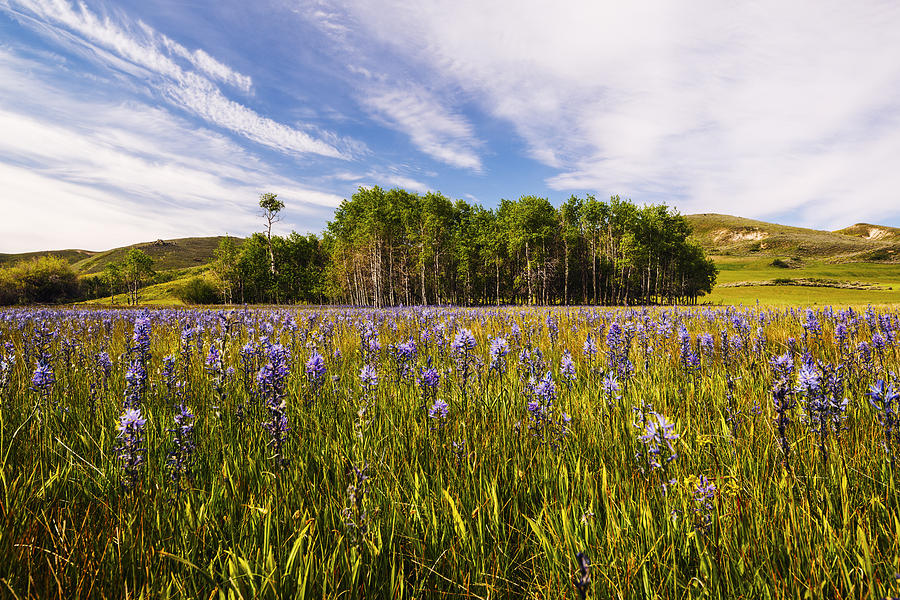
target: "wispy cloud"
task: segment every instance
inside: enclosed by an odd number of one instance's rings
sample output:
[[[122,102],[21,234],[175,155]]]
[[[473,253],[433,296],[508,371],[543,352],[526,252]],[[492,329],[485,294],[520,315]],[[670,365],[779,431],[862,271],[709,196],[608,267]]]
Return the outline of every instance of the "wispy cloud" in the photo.
[[[71,99],[43,80],[48,70],[0,50],[0,79],[9,84],[0,90],[0,178],[5,183],[0,202],[0,252],[87,246],[94,250],[160,237],[231,234],[245,235],[260,228],[256,207],[257,196],[263,191],[275,191],[288,204],[282,230],[316,231],[320,228],[343,198],[326,190],[314,189],[276,171],[226,136],[193,125],[165,110],[134,102],[110,103],[91,98]]]
[[[371,51],[371,39],[364,24],[344,4],[322,0],[301,1],[298,12],[323,33],[330,42],[335,54],[340,56],[346,74],[359,90],[356,96],[361,106],[378,122],[407,136],[414,147],[438,162],[453,167],[481,174],[484,168],[480,152],[484,144],[467,116],[455,106],[447,91],[430,88],[403,71],[402,65]]]
[[[213,80],[218,80],[246,92],[251,90],[252,80],[215,59],[202,49],[190,50],[142,23],[95,13],[83,4],[74,5],[65,0],[0,0],[0,7],[23,22],[67,45],[77,44],[90,50],[89,57],[110,67],[120,69],[135,77],[146,79],[156,86],[161,97],[214,125],[280,152],[296,154],[311,154],[335,158],[350,158],[358,143],[332,134],[316,137],[303,130],[277,122],[226,96]],[[185,61],[180,65],[176,58]]]
[[[413,83],[433,89],[456,88],[488,114],[511,124],[531,157],[558,172],[546,180],[556,190],[592,190],[633,196],[637,200],[676,202],[684,210],[713,210],[760,216],[786,214],[828,225],[855,219],[851,213],[900,219],[898,155],[900,132],[896,126],[900,112],[900,6],[894,2],[763,2],[735,5],[705,1],[673,4],[669,2],[629,3],[568,2],[551,7],[540,0],[487,3],[476,0],[416,2],[358,0],[339,3],[348,14],[346,23],[364,23],[373,62],[402,64],[402,71],[415,74]],[[405,114],[399,95],[373,101]],[[847,205],[848,194],[865,196],[865,202]]]
[[[407,135],[416,147],[436,160],[454,167],[482,171],[482,163],[476,149],[480,144],[475,135],[472,127],[465,117],[448,109],[422,88],[405,85],[401,87],[382,87],[376,90],[368,90],[362,102],[390,126]]]

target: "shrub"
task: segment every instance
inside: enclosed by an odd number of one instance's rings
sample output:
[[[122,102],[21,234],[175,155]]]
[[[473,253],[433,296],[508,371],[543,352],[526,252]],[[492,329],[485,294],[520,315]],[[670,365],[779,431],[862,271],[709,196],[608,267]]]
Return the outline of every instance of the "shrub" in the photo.
[[[789,268],[790,266],[787,262],[779,258],[775,258],[771,263],[771,267],[772,266],[780,268]]]
[[[77,274],[72,266],[64,259],[47,255],[43,257],[21,261],[12,266],[0,270],[0,304],[6,305],[20,303],[58,303],[77,299],[81,290]]]
[[[216,304],[220,302],[219,292],[212,282],[207,278],[199,276],[193,277],[176,289],[175,294],[180,300],[188,304]]]

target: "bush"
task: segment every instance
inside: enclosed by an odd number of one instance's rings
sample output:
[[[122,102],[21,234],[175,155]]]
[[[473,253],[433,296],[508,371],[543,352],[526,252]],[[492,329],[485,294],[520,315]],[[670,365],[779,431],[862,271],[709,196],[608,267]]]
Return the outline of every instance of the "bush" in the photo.
[[[19,303],[59,303],[78,299],[80,292],[80,282],[74,269],[65,259],[49,256],[19,262],[11,267],[0,269],[0,304],[7,305]]]
[[[775,258],[771,263],[771,267],[772,266],[785,269],[790,268],[790,265],[785,261],[779,258]]]
[[[179,299],[187,304],[215,304],[220,303],[220,297],[218,289],[206,277],[195,276],[177,288],[175,294]]]

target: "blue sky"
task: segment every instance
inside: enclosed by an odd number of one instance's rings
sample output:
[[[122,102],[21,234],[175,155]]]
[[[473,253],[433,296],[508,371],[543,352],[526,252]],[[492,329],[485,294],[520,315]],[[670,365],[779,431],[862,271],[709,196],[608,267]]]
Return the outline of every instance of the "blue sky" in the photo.
[[[437,191],[492,207],[501,199],[537,193],[557,204],[572,194],[621,195],[642,203],[666,202],[684,213],[719,212],[831,230],[861,221],[900,226],[900,4],[893,2],[574,2],[453,0],[444,2],[303,1],[209,2],[198,0],[132,1],[0,0],[0,252],[69,248],[100,249],[147,240],[194,235],[246,234],[262,228],[256,205],[260,192],[273,191],[287,204],[280,231],[320,232],[336,205],[362,185]]]

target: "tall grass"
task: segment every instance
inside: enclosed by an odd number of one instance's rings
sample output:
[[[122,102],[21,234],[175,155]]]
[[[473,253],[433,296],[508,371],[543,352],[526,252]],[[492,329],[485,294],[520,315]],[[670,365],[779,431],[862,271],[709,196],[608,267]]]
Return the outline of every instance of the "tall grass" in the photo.
[[[579,598],[577,553],[590,559],[588,597],[877,598],[900,595],[900,499],[884,431],[866,395],[875,381],[896,379],[900,323],[895,312],[850,313],[819,310],[820,333],[807,329],[808,317],[801,311],[514,309],[293,310],[276,309],[220,313],[212,311],[7,311],[0,314],[0,360],[8,366],[0,397],[0,598],[258,598]],[[823,445],[805,417],[809,403],[796,391],[784,454],[774,425],[772,357],[791,351],[793,391],[803,354],[841,368],[846,417]],[[123,475],[117,427],[126,393],[125,374],[135,359],[133,323],[146,315],[151,323],[148,386],[139,399],[145,424],[144,465],[133,489]],[[271,404],[257,378],[276,342],[291,352],[284,399],[288,431],[283,447],[284,464],[272,458]],[[195,415],[193,480],[176,486],[166,465],[180,402]],[[651,468],[639,408],[645,404],[674,423],[676,459]],[[546,421],[539,423],[527,407],[547,370],[557,390]],[[607,336],[613,322],[622,328],[632,370],[608,358]],[[505,371],[491,369],[490,340],[501,335],[510,342]],[[55,380],[45,394],[32,378],[41,359],[51,364]],[[435,395],[424,395],[419,379],[429,365],[442,375]],[[315,381],[304,366],[315,349],[323,355],[327,372]],[[463,354],[451,343],[461,328],[473,332],[477,347]],[[559,361],[567,349],[575,360],[577,379],[568,385]],[[395,347],[413,338],[417,355],[403,368]],[[169,393],[164,374],[166,356],[174,357],[177,399]],[[545,366],[530,367],[519,359],[522,349],[540,350]],[[364,363],[375,369],[379,382],[365,389],[359,376]],[[96,356],[103,351],[113,360],[106,388]],[[262,349],[248,361],[245,378],[240,351],[250,342]],[[427,414],[436,397],[448,403],[446,419]],[[223,376],[206,360],[212,345],[221,351]],[[618,367],[620,391],[604,390],[603,379]],[[702,476],[715,486],[705,506],[698,493]],[[701,347],[699,336],[709,331],[715,341],[711,352]],[[849,338],[840,349],[833,336],[841,323]],[[582,353],[588,334],[596,341],[596,355]],[[876,334],[887,342],[880,351],[872,339]]]

